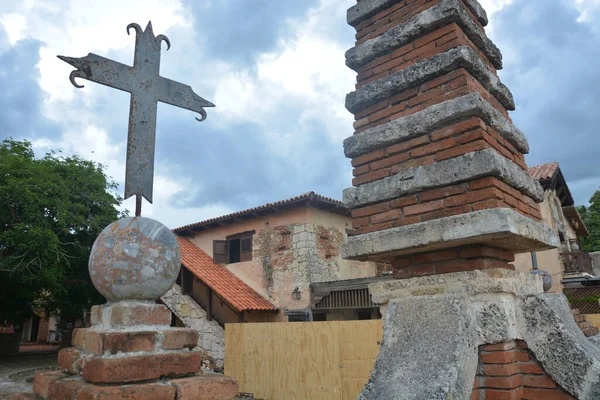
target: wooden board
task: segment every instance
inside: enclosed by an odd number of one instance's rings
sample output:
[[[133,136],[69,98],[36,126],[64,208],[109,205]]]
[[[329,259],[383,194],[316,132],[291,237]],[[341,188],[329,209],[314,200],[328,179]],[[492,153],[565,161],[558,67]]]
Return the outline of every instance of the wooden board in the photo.
[[[368,321],[342,321],[291,323],[226,324],[225,333],[225,373],[238,379],[240,392],[254,393],[255,398],[272,400],[287,399],[343,400],[356,398],[368,380],[379,350],[382,333],[381,319]]]

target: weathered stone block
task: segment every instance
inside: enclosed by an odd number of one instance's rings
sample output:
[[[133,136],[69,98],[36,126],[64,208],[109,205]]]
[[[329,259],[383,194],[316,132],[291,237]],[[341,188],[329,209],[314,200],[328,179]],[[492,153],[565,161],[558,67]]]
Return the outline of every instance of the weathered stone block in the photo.
[[[82,359],[83,355],[79,350],[73,347],[61,349],[58,354],[57,361],[58,367],[71,373],[78,373],[81,368]]]
[[[516,253],[558,247],[559,240],[555,230],[524,216],[510,209],[494,208],[468,213],[365,234],[349,237],[341,247],[342,258],[362,260],[372,256],[387,254],[395,256],[418,252],[418,249],[427,249],[428,251],[474,244],[486,245],[512,251]]]
[[[72,339],[72,346],[82,350],[84,349],[84,343],[85,335],[88,329],[89,328],[75,328],[74,330],[73,328]]]
[[[187,328],[173,328],[171,329],[162,331],[163,339],[162,344],[162,348],[166,350],[180,350],[185,348],[192,349],[198,345],[198,334],[195,330]]]
[[[47,371],[43,372],[39,372],[35,374],[33,388],[36,395],[42,398],[47,399],[53,397],[55,393],[55,384],[58,380],[70,377],[70,375],[62,371]]]
[[[461,68],[465,68],[488,91],[508,110],[514,110],[515,106],[513,96],[509,90],[489,68],[482,60],[473,48],[465,46],[459,46],[444,53],[438,54],[429,59],[424,60],[364,86],[346,96],[346,107],[351,113],[356,113],[377,102],[433,79]]]
[[[95,306],[99,308],[92,308],[93,322],[93,327],[100,329],[105,328],[142,325],[156,325],[169,326],[171,321],[171,312],[165,305],[139,301],[121,301],[116,303],[111,303],[100,306]]]
[[[518,165],[504,157],[492,149],[484,149],[447,160],[420,167],[412,168],[400,172],[395,175],[355,187],[344,189],[343,199],[346,207],[355,208],[369,204],[391,199],[417,192],[451,185],[469,181],[488,176],[496,177],[512,187],[531,197],[536,201],[543,201],[544,192],[540,184]]]
[[[446,127],[458,121],[471,117],[479,117],[518,150],[524,154],[529,153],[529,146],[524,134],[511,122],[478,93],[475,92],[431,106],[421,111],[394,120],[349,137],[344,140],[344,150],[346,157],[354,158],[381,148],[431,133],[435,130]]]
[[[230,400],[236,396],[238,389],[238,385],[234,378],[217,374],[205,374],[197,376],[172,380],[169,382],[177,388],[177,400],[193,400],[197,399],[210,400]]]
[[[85,338],[85,349],[88,353],[95,354],[101,354],[108,352],[115,354],[121,351],[125,353],[143,351],[152,351],[155,349],[156,331],[139,331],[109,332],[90,329]]]
[[[77,377],[78,378],[69,378],[63,379],[56,381],[55,386],[55,390],[54,397],[48,400],[71,400],[76,399],[76,395],[77,391],[87,385],[81,378]]]
[[[201,365],[201,353],[193,351],[166,353],[140,356],[102,357],[95,357],[91,358],[85,363],[82,373],[83,378],[94,383],[106,383],[133,382],[194,373],[199,372]]]
[[[104,386],[90,385],[83,388],[77,392],[77,400],[111,400],[120,399],[143,400],[171,400],[175,399],[176,393],[176,388],[169,385],[158,383],[151,383],[149,384],[117,385],[115,386]]]
[[[408,44],[440,27],[454,23],[458,24],[468,37],[485,55],[496,68],[502,69],[502,56],[500,51],[486,35],[462,6],[458,0],[443,0],[438,4],[423,11],[404,23],[400,23],[378,37],[369,40],[347,51],[346,56],[346,64],[351,68],[356,70],[362,65],[380,56],[390,53],[397,48]]]

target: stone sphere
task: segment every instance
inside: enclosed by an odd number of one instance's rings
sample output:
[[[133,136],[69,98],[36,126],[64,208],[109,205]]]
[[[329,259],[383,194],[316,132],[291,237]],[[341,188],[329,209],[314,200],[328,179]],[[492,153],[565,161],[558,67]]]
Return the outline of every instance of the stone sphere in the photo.
[[[550,273],[544,270],[538,270],[540,269],[531,271],[532,276],[533,275],[538,275],[542,278],[543,282],[543,288],[544,292],[548,292],[552,287],[553,283],[553,279]]]
[[[132,300],[155,300],[167,292],[176,280],[180,269],[180,249],[175,235],[165,226],[159,222],[148,218],[139,217],[121,219],[110,224],[103,230],[94,243],[89,260],[89,274],[96,289],[109,301]]]

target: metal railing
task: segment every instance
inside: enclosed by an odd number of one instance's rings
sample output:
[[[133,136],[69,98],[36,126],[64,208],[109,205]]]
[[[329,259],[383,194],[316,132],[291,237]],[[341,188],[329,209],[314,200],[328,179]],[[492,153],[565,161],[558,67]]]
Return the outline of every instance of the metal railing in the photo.
[[[564,273],[587,273],[594,276],[593,269],[593,262],[591,257],[588,253],[581,251],[575,251],[573,252],[566,252],[560,253],[561,256],[565,265]]]

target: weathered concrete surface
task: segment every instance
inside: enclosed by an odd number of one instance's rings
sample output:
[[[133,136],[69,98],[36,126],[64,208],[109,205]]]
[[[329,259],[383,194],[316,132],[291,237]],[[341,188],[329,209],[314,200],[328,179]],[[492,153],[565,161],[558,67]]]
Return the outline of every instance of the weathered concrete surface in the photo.
[[[592,258],[593,265],[592,266],[594,276],[600,276],[600,252],[591,252],[593,253],[589,253],[589,254]]]
[[[475,78],[508,110],[515,110],[514,100],[510,91],[489,68],[472,48],[467,46],[460,46],[444,53],[438,54],[431,58],[419,62],[364,86],[346,96],[346,107],[351,113],[356,113],[373,104],[390,97],[395,94],[419,85],[425,82],[463,67]]]
[[[380,148],[411,139],[418,136],[431,133],[433,131],[447,126],[458,121],[472,117],[479,117],[498,132],[498,134],[508,141],[525,155],[529,152],[529,146],[525,135],[496,109],[492,106],[478,93],[472,93],[431,106],[414,114],[408,115],[364,131],[359,134],[344,139],[344,151],[347,158],[354,158]]]
[[[376,282],[369,285],[369,292],[374,303],[383,304],[393,299],[434,295],[448,295],[465,297],[493,293],[504,293],[522,296],[542,293],[542,282],[539,277],[528,274],[506,269],[490,269],[484,270],[468,271],[404,279],[388,280]]]
[[[166,226],[159,222],[148,218],[135,217],[121,219],[110,224],[102,231],[94,243],[89,260],[89,273],[92,281],[97,290],[109,301],[130,300],[156,300],[168,290],[176,280],[181,265],[179,245],[174,235]]]
[[[580,400],[600,399],[600,349],[585,337],[573,319],[566,297],[561,294],[537,294],[520,299],[519,316],[522,337],[550,375],[560,385]]]
[[[465,298],[424,296],[419,298],[404,298],[390,301],[385,317],[385,326],[383,343],[370,379],[358,399],[362,400],[373,399],[469,399],[478,361],[476,342],[475,319]]]
[[[555,230],[524,216],[511,209],[501,208],[494,208],[468,213],[360,235],[349,237],[341,248],[342,258],[362,260],[382,254],[393,255],[400,255],[418,252],[418,248],[424,248],[428,251],[471,244],[480,244],[510,250],[517,253],[558,247],[559,240]]]
[[[356,27],[362,21],[374,15],[378,12],[384,9],[392,6],[401,0],[363,0],[351,7],[347,12],[347,23],[352,26]],[[486,12],[477,0],[464,0],[465,3],[473,13],[479,22],[484,26],[488,25],[488,18]]]
[[[404,23],[397,25],[381,35],[352,48],[346,52],[346,65],[355,70],[372,60],[383,55],[391,53],[395,49],[411,42],[441,27],[453,23],[457,23],[465,33],[498,70],[502,68],[502,56],[500,51],[486,35],[484,31],[479,27],[458,0],[442,0],[440,3],[423,11]]]
[[[408,194],[473,180],[481,177],[492,176],[498,178],[510,186],[529,196],[537,202],[542,202],[544,198],[544,192],[539,182],[530,176],[527,171],[498,153],[492,149],[485,149],[431,164],[427,166],[415,167],[376,181],[366,183],[358,187],[352,187],[344,190],[343,199],[345,206],[349,208],[355,208],[369,204],[403,196]]]
[[[223,368],[224,364],[224,330],[215,319],[208,321],[206,311],[190,297],[181,293],[181,287],[175,283],[161,298],[163,302],[186,326],[195,330],[199,334],[198,348],[210,357],[217,368]]]

